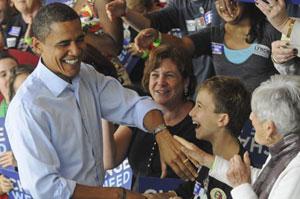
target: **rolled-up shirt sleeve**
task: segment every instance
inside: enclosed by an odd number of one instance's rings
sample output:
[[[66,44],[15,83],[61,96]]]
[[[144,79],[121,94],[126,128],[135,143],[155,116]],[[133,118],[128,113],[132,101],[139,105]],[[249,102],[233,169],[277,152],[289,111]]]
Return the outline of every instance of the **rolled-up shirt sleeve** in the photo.
[[[124,125],[131,126],[135,126],[143,130],[143,131],[147,131],[144,126],[143,120],[145,116],[149,111],[154,110],[159,110],[163,112],[163,108],[152,100],[151,98],[147,96],[141,97],[134,91],[130,89],[125,88],[116,80],[112,78],[104,78],[97,82],[102,89],[98,91],[100,98],[102,115],[105,119]],[[116,92],[118,94],[116,97]]]
[[[32,108],[26,109],[20,102],[11,106],[8,111],[5,124],[12,150],[18,163],[18,170],[22,186],[26,190],[35,198],[48,199],[46,198],[53,199],[70,198],[74,191],[76,185],[75,181],[63,178],[59,173],[60,167],[60,163],[59,158],[51,141],[51,135],[50,126],[47,122],[47,115],[40,110]]]

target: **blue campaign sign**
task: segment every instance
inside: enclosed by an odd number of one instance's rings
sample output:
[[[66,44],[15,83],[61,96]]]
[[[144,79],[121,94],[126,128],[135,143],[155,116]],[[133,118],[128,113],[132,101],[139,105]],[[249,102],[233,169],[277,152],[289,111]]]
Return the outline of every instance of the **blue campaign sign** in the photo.
[[[31,199],[33,198],[29,193],[25,191],[21,185],[18,173],[14,171],[5,169],[0,169],[0,171],[6,178],[10,179],[13,184],[13,188],[14,187],[8,194],[8,197],[11,199]]]
[[[103,186],[106,187],[122,187],[130,190],[131,189],[132,179],[132,169],[131,169],[129,164],[128,159],[125,159],[119,166],[111,170],[108,170],[105,175],[105,178]]]
[[[4,118],[0,118],[0,153],[4,152],[9,151],[11,150],[11,146],[10,146],[6,131],[4,125],[5,120]]]
[[[300,0],[286,0],[286,3],[295,4],[300,4]],[[238,0],[241,2],[255,3],[255,0]]]
[[[4,124],[5,122],[5,118],[0,118],[0,154],[4,152],[12,150],[11,149],[11,148],[7,134],[5,128]],[[6,169],[14,170],[14,167],[13,166],[10,166],[6,167]],[[0,168],[2,167],[0,164]]]
[[[138,189],[140,193],[160,193],[165,192],[176,189],[178,186],[184,182],[183,180],[175,178],[166,178],[148,177],[139,177],[139,189]]]
[[[265,162],[269,153],[268,150],[269,149],[265,146],[263,146],[255,142],[254,136],[255,134],[255,130],[252,125],[250,120],[248,120],[245,124],[243,128],[239,137],[239,139],[241,142],[243,146],[249,153],[251,161],[252,166],[259,168],[261,168]]]

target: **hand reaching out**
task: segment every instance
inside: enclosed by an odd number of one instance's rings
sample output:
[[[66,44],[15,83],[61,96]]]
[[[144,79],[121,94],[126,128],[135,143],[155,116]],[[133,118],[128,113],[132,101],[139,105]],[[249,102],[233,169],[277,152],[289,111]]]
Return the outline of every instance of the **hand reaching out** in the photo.
[[[135,38],[134,40],[136,49],[139,51],[143,51],[148,50],[152,43],[157,39],[159,35],[158,31],[152,28],[148,28],[141,31],[139,33]]]
[[[285,0],[256,0],[256,5],[266,16],[272,25],[281,32],[286,24],[287,24],[289,18],[287,14]]]
[[[0,175],[0,193],[1,195],[9,192],[13,187],[13,183],[8,179],[2,175]]]

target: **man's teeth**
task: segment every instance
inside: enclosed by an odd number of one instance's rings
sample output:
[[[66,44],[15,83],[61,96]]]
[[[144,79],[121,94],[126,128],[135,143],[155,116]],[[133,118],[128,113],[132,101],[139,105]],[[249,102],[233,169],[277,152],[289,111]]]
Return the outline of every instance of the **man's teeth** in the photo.
[[[193,123],[194,126],[195,124],[195,128],[199,128],[200,126],[201,125],[197,122],[195,121],[191,122]]]
[[[76,64],[78,61],[78,59],[74,59],[72,60],[65,60],[65,63],[70,64]]]

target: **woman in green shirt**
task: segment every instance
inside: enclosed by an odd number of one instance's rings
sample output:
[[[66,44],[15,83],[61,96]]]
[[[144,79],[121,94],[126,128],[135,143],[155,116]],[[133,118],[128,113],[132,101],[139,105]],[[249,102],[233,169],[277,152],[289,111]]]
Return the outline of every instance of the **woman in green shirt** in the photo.
[[[2,98],[2,100],[0,104],[0,117],[5,117],[7,109],[7,105],[9,101],[8,88],[10,73],[11,69],[17,66],[18,64],[17,60],[13,57],[10,55],[9,55],[7,51],[1,51],[0,54],[0,91]]]

